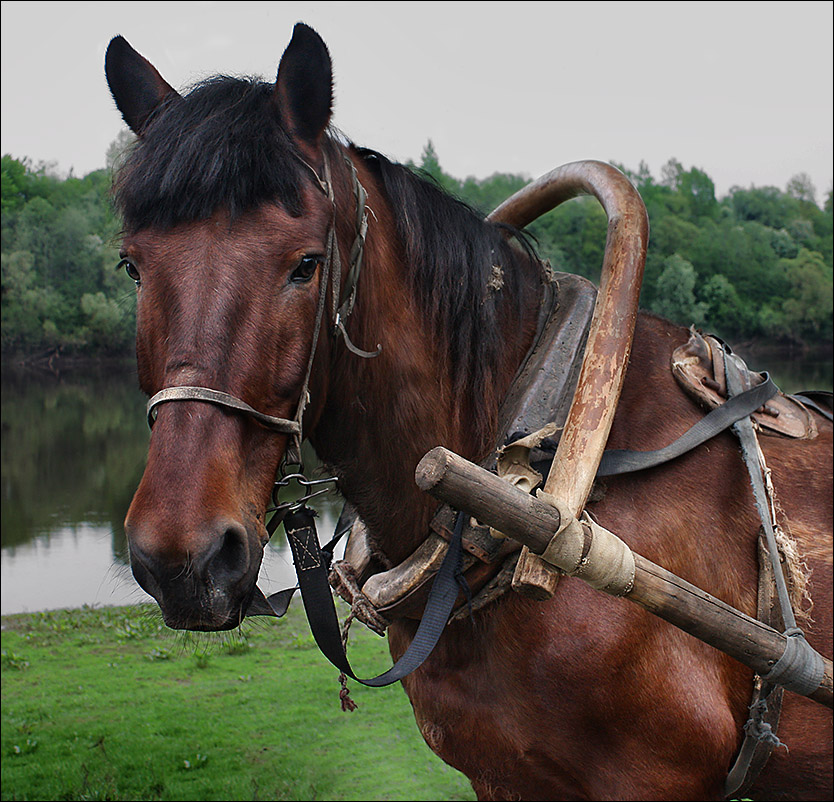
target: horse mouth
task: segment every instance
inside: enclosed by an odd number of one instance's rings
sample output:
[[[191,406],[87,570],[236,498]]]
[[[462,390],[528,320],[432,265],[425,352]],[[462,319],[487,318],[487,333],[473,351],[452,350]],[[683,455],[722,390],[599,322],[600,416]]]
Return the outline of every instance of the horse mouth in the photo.
[[[239,627],[246,616],[254,614],[265,614],[252,612],[253,604],[257,610],[261,604],[258,595],[266,605],[266,599],[253,582],[252,589],[241,597],[234,598],[219,589],[206,588],[172,589],[164,590],[154,583],[152,587],[145,587],[146,591],[154,598],[162,614],[164,624],[170,629],[207,632],[214,631],[226,631]]]
[[[171,629],[206,632],[217,631],[226,631],[239,627],[245,617],[247,604],[225,605],[213,605],[212,607],[202,604],[196,608],[161,602],[157,600],[165,625]]]
[[[165,625],[171,629],[207,632],[229,630],[239,627],[246,616],[267,602],[256,584],[262,557],[262,549],[255,553],[255,545],[260,546],[259,540],[239,526],[240,535],[220,539],[219,545],[206,550],[199,560],[192,558],[178,561],[161,559],[158,552],[149,553],[129,537],[131,566],[135,580],[158,604]]]
[[[239,627],[246,617],[261,616],[280,617],[285,614],[296,588],[290,588],[271,595],[268,599],[256,583],[244,599],[238,603],[231,605],[214,604],[200,603],[196,608],[174,603],[162,596],[162,600],[152,593],[162,613],[165,625],[172,629],[194,631],[225,631]]]

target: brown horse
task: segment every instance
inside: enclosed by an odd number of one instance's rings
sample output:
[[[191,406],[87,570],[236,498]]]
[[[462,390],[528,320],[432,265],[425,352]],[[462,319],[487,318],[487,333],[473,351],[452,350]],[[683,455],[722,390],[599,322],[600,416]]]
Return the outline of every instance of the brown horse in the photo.
[[[534,337],[542,271],[533,254],[427,181],[375,152],[355,147],[329,128],[332,96],[331,62],[325,45],[311,29],[299,24],[280,62],[276,83],[217,77],[181,96],[120,36],[109,44],[105,72],[118,109],[139,138],[115,181],[115,197],[124,219],[123,263],[138,287],[137,369],[144,393],[192,384],[221,391],[286,424],[295,415],[312,362],[303,430],[367,526],[376,567],[388,568],[405,559],[424,540],[437,503],[416,488],[413,472],[422,455],[439,443],[476,462],[494,448],[498,407]],[[750,669],[642,610],[564,577],[550,601],[536,602],[511,592],[447,628],[429,659],[403,682],[424,739],[439,756],[468,776],[480,799],[717,799],[741,741],[753,680]],[[169,627],[208,630],[236,627],[248,612],[266,540],[265,511],[291,432],[220,404],[188,399],[157,406],[146,469],[125,521],[137,581],[156,598]],[[666,466],[605,480],[605,493],[587,508],[640,553],[751,616],[756,615],[758,521],[736,439],[726,432]],[[809,642],[825,656],[832,652],[832,427],[820,418],[812,441],[761,436],[783,517],[809,569],[814,621],[805,627]],[[659,449],[703,416],[697,404],[681,392],[669,369],[672,350],[687,340],[686,330],[642,314],[609,444],[613,448]],[[785,693],[779,736],[791,749],[776,749],[752,792],[762,799],[831,798],[831,712],[798,695]],[[357,200],[353,169],[367,191],[370,222],[352,316],[341,319],[351,339],[337,337],[333,309],[344,298],[321,286],[331,227],[341,256],[341,285],[350,288],[350,248],[356,236]],[[406,616],[391,623],[388,644],[396,659],[411,641],[418,622]],[[348,348],[382,346],[377,358],[363,360]],[[327,307],[313,351],[321,302]]]

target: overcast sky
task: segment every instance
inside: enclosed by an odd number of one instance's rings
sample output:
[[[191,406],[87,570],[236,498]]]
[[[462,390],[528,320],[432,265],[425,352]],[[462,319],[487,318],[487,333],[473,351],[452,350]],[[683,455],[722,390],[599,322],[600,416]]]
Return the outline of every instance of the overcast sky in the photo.
[[[720,197],[734,185],[784,187],[793,174],[810,174],[820,202],[832,185],[832,2],[242,2],[2,2],[2,153],[52,163],[79,176],[103,166],[106,150],[123,126],[103,79],[103,57],[109,38],[120,33],[178,89],[214,73],[263,76],[271,81],[296,20],[317,28],[331,50],[336,85],[334,123],[353,140],[401,161],[418,160],[428,139],[433,141],[443,169],[457,177],[485,177],[499,170],[536,177],[561,164],[580,159],[615,161],[635,170],[643,159],[656,177],[670,157],[708,172]]]

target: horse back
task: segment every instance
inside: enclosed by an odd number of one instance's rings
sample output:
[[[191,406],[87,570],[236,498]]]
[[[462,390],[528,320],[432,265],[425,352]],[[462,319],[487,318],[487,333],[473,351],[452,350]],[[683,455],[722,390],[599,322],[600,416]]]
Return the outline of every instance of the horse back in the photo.
[[[606,481],[600,504],[589,506],[606,526],[621,535],[634,550],[753,617],[757,616],[758,548],[759,522],[748,477],[736,437],[727,431],[670,464]],[[796,439],[760,430],[759,441],[772,479],[777,522],[797,551],[788,557],[788,573],[797,587],[795,613],[811,645],[827,658],[832,656],[832,423],[815,413],[816,434],[810,439]],[[636,328],[634,345],[621,399],[608,447],[656,450],[672,441],[704,415],[706,411],[682,391],[670,370],[672,351],[686,341],[689,332],[650,315],[641,315]],[[778,734],[789,750],[776,748],[752,792],[766,798],[830,798],[832,785],[832,711],[793,693],[785,692]],[[752,690],[752,672],[714,650],[700,658],[713,665],[715,672],[709,705],[724,706],[732,717],[739,746]],[[692,642],[686,648],[704,651]]]

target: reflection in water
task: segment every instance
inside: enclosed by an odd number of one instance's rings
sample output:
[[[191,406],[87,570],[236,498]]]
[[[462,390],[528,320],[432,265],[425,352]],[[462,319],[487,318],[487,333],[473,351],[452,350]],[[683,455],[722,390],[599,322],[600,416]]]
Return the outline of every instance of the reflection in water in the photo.
[[[750,368],[757,371],[768,371],[772,379],[783,392],[789,394],[813,390],[821,390],[831,392],[834,379],[833,363],[830,351],[811,355],[796,354],[792,359],[782,352],[773,350],[769,353],[765,350],[760,349],[751,353],[746,352],[744,348],[738,347],[736,352],[744,358]]]
[[[134,582],[127,566],[127,547],[122,522],[145,465],[149,433],[145,416],[145,397],[138,391],[134,365],[130,364],[70,371],[58,377],[4,365],[2,377],[2,614],[90,604],[126,604],[150,599]],[[830,353],[816,360],[779,358],[775,355],[748,354],[739,349],[753,370],[769,370],[776,382],[785,392],[813,389],[832,389],[832,365]],[[292,561],[281,527],[266,550],[259,585],[267,594],[295,583]],[[327,494],[311,503],[320,513],[319,530],[322,541],[330,539],[341,505],[335,494]],[[316,463],[311,451],[304,456],[308,467]]]
[[[83,522],[107,527],[115,534],[111,549],[124,563],[125,545],[120,523],[143,468],[148,437],[143,421],[143,399],[136,387],[135,374],[128,368],[100,368],[93,374],[88,368],[83,375],[67,374],[59,378],[4,366],[2,390],[2,545],[4,549],[28,542],[37,535],[49,539],[58,526]]]
[[[133,579],[129,569],[123,519],[144,470],[149,434],[145,416],[145,400],[138,388],[133,364],[70,371],[57,377],[11,366],[3,366],[2,388],[2,614],[95,604],[132,604],[150,600]],[[259,585],[267,594],[295,583],[292,560],[281,528],[265,552]],[[330,538],[341,505],[333,493],[317,498],[312,504],[320,513],[319,525],[322,539]]]
[[[86,523],[80,523],[70,526],[56,526],[47,534],[35,537],[25,544],[2,549],[2,584],[0,590],[2,614],[69,607],[79,607],[85,604],[108,605],[135,604],[153,600],[134,582],[128,567],[111,557],[112,532],[110,527]]]

